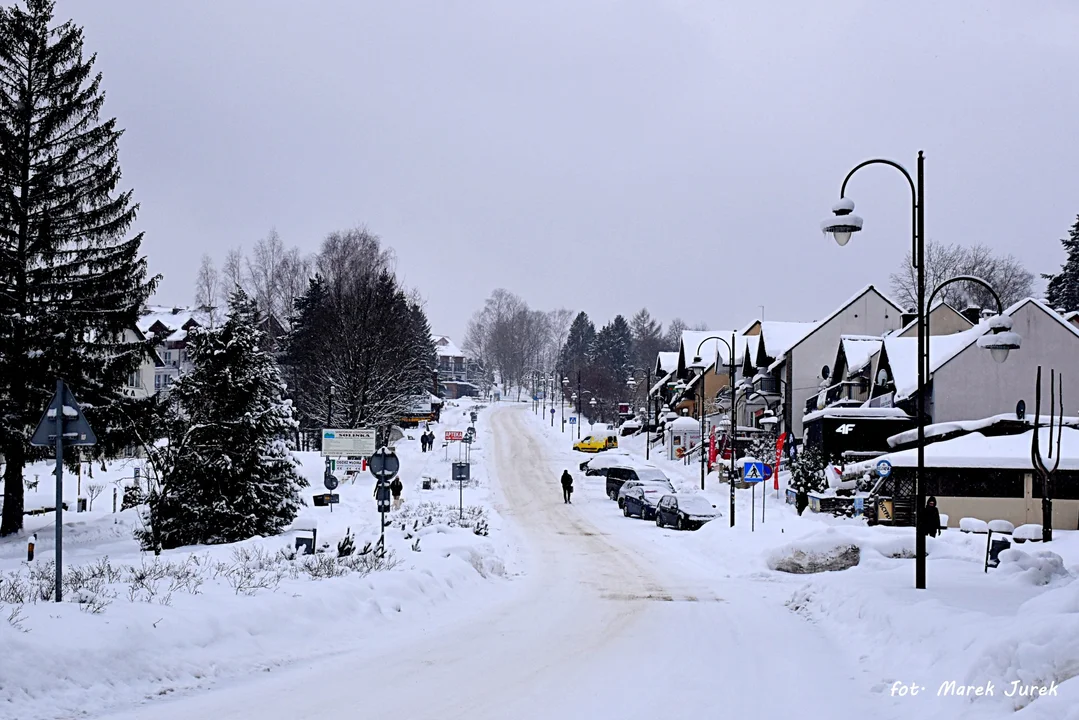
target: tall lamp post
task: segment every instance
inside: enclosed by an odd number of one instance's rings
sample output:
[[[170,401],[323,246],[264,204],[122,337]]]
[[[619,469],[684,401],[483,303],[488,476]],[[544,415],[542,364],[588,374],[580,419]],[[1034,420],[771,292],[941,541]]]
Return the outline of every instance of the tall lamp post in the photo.
[[[916,181],[903,166],[891,160],[877,158],[862,162],[847,173],[841,185],[840,200],[832,209],[835,217],[827,219],[821,223],[821,231],[832,234],[839,246],[846,246],[853,233],[862,231],[863,219],[853,214],[855,203],[844,196],[847,185],[854,173],[867,166],[879,164],[889,166],[899,171],[907,181],[911,192],[912,207],[911,265],[917,271],[916,292],[918,340],[917,395],[916,403],[918,439],[917,444],[917,468],[915,478],[915,495],[914,522],[916,537],[916,589],[926,589],[925,536],[918,531],[920,515],[925,503],[925,486],[923,482],[925,474],[925,401],[927,361],[927,318],[924,255],[924,154],[919,150],[917,158]]]
[[[705,483],[707,459],[704,450],[704,441],[705,427],[704,423],[705,385],[705,376],[706,366],[699,355],[705,343],[715,340],[721,343],[727,348],[729,360],[728,371],[728,382],[732,390],[731,417],[731,458],[730,501],[731,525],[734,525],[735,501],[734,474],[733,473],[735,454],[734,442],[736,426],[734,414],[734,395],[735,369],[734,365],[735,359],[735,336],[732,332],[730,342],[719,336],[711,336],[702,340],[699,344],[693,361],[692,366],[699,379],[700,414],[701,432],[700,442],[701,460],[701,489],[705,490]],[[717,347],[717,367],[718,365],[718,345]]]
[[[645,378],[646,404],[651,404],[648,395],[650,391],[651,372],[650,369],[644,369],[634,368],[631,371],[627,384],[630,388],[635,388],[638,384],[636,379],[637,373],[643,373]],[[648,423],[649,419],[646,414],[644,418],[645,423],[646,445],[646,459],[650,459],[650,434],[648,428]]]
[[[560,395],[561,417],[561,430],[564,434],[565,426],[565,417],[564,413],[565,403],[565,393],[569,385],[569,381],[568,377],[563,377],[561,382]]]

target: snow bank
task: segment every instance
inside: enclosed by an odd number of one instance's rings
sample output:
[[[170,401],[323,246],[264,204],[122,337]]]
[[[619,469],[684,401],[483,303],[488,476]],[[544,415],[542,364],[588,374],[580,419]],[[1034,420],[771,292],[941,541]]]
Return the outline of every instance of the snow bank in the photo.
[[[997,572],[1002,575],[1013,575],[1032,585],[1047,585],[1054,580],[1068,575],[1062,558],[1055,553],[1045,550],[1028,553],[1013,547],[1003,551],[999,554],[1000,564]]]
[[[1025,524],[1013,529],[1012,536],[1015,540],[1024,541],[1041,541],[1043,536],[1043,529],[1041,525],[1037,524]]]
[[[767,562],[769,568],[775,571],[798,574],[808,574],[832,571],[840,571],[859,565],[862,551],[856,542],[830,529],[821,535],[808,537],[773,550],[769,555]]]

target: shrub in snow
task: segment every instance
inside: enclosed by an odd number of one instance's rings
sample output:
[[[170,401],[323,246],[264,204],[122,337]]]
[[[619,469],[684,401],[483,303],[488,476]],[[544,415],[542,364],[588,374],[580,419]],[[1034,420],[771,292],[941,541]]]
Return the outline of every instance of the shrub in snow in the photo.
[[[1013,529],[1012,536],[1015,540],[1024,541],[1041,541],[1043,536],[1042,530],[1042,526],[1038,524],[1025,524]]]
[[[1029,584],[1040,586],[1048,584],[1058,577],[1066,577],[1068,573],[1064,566],[1063,559],[1055,553],[1043,550],[1032,553],[1028,553],[1013,547],[1003,551],[999,554],[1000,564],[998,568],[1000,573],[1004,575],[1016,575]]]
[[[844,570],[859,564],[861,555],[860,547],[846,538],[836,536],[833,531],[825,533],[822,537],[809,538],[775,549],[768,558],[768,565],[772,570],[797,574],[809,574],[830,571]]]
[[[982,534],[988,533],[989,529],[988,523],[982,520],[975,518],[965,517],[960,520],[960,529],[962,532]]]
[[[345,536],[342,539],[338,544],[338,557],[343,557],[352,555],[355,550],[354,536],[350,532],[350,528],[347,528]]]
[[[476,535],[487,536],[489,532],[487,518],[487,509],[479,506],[465,506],[463,515],[457,505],[449,505],[432,502],[423,502],[417,504],[404,506],[395,516],[393,521],[396,526],[399,522],[402,530],[406,532],[417,531],[421,528],[436,525],[469,529]]]
[[[1015,530],[1015,526],[1010,521],[999,519],[989,521],[987,529],[995,533],[1010,534]]]
[[[284,386],[273,358],[263,350],[263,333],[258,329],[259,315],[254,303],[239,289],[230,297],[230,315],[219,330],[194,330],[189,336],[189,352],[194,368],[174,385],[170,395],[176,408],[167,428],[168,443],[148,449],[158,482],[151,486],[145,518],[146,527],[136,533],[144,549],[171,548],[185,545],[227,543],[252,537],[276,535],[291,523],[301,504],[299,489],[307,483],[298,474],[286,441],[296,430],[291,404],[283,398]]]
[[[796,457],[791,466],[791,486],[798,492],[821,492],[829,486],[824,472],[826,466],[819,446],[808,443],[802,446],[801,451]]]

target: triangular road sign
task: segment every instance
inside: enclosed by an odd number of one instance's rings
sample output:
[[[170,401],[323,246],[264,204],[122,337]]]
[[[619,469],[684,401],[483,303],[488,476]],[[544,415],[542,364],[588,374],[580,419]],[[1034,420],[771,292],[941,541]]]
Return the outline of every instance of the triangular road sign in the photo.
[[[55,446],[56,420],[57,413],[61,413],[63,420],[63,438],[65,446],[86,445],[93,445],[97,443],[96,436],[85,418],[80,406],[68,386],[62,384],[62,399],[59,390],[52,398],[31,439],[31,446]]]

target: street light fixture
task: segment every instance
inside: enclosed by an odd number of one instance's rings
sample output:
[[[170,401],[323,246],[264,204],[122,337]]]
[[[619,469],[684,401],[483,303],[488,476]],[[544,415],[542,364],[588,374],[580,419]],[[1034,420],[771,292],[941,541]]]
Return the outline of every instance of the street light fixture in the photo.
[[[638,384],[636,378],[637,373],[643,373],[645,378],[646,401],[650,406],[651,402],[646,393],[650,393],[651,371],[647,369],[633,368],[631,372],[626,384],[631,388],[636,388]],[[642,407],[641,412],[642,418],[645,423],[646,447],[646,459],[650,459],[650,450],[651,440],[649,430],[649,418],[646,410]]]
[[[705,380],[703,376],[705,368],[699,354],[704,344],[713,339],[723,343],[727,348],[729,357],[728,378],[728,383],[732,390],[732,399],[730,411],[730,432],[729,436],[731,445],[729,482],[730,488],[730,524],[732,528],[735,523],[735,487],[734,483],[736,454],[735,443],[736,429],[734,393],[735,371],[735,334],[732,332],[729,344],[723,337],[713,336],[703,339],[696,350],[693,366],[699,369],[700,376],[701,418],[701,490],[705,489],[706,460],[704,454],[704,390]],[[718,370],[718,345],[716,365]]]

